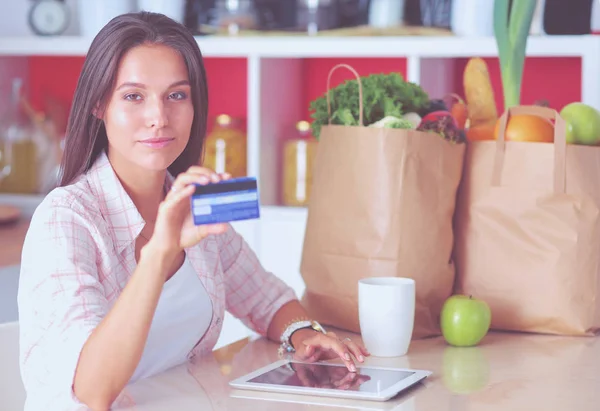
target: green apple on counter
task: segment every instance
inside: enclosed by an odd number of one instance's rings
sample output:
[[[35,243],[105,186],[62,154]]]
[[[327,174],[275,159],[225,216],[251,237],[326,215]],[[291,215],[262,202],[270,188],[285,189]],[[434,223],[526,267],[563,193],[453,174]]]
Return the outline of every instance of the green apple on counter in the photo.
[[[486,336],[491,324],[491,311],[487,303],[471,296],[461,295],[453,295],[446,300],[442,308],[440,322],[441,330],[444,338],[449,345],[460,347],[468,347],[477,345]]]
[[[574,102],[566,105],[560,112],[560,116],[566,121],[566,131],[567,143],[571,144],[592,145],[596,145],[600,144],[600,112],[593,107],[580,102]]]

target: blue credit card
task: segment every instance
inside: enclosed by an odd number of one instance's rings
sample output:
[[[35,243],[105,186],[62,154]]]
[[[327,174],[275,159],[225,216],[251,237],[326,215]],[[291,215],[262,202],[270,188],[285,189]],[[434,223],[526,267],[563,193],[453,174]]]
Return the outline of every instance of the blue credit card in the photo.
[[[259,198],[256,178],[252,177],[244,177],[203,185],[196,185],[196,189],[191,198],[191,207],[194,224],[199,225],[222,223],[260,218]]]

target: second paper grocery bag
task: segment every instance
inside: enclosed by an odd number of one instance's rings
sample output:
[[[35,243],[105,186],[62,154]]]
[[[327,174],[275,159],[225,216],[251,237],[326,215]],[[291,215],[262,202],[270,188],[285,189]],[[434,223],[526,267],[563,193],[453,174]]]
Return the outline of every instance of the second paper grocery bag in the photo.
[[[529,106],[510,108],[501,119],[497,141],[468,143],[464,173],[458,199],[456,221],[456,251],[457,275],[456,292],[470,294],[489,303],[492,314],[492,328],[506,330],[567,335],[594,335],[600,327],[600,147],[566,144],[565,121],[552,109]],[[505,141],[506,126],[512,116],[538,116],[554,122],[554,143]]]
[[[464,144],[451,141],[436,133],[406,129],[368,127],[363,125],[362,89],[358,75],[354,70],[359,86],[360,118],[356,126],[328,125],[322,126],[313,172],[313,183],[300,270],[306,286],[302,302],[312,316],[324,324],[360,333],[358,314],[358,282],[361,278],[387,276],[413,278],[416,283],[416,308],[413,338],[439,335],[439,316],[443,303],[452,293],[455,271],[451,255],[453,244],[452,220],[455,208],[456,192],[461,178]]]

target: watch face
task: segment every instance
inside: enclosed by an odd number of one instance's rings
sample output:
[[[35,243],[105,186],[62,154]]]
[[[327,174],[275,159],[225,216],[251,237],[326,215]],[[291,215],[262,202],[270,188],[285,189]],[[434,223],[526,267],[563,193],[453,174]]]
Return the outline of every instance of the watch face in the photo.
[[[29,23],[31,27],[37,34],[46,35],[54,35],[62,33],[66,28],[68,21],[68,10],[65,4],[58,0],[39,0],[32,6],[29,17]]]

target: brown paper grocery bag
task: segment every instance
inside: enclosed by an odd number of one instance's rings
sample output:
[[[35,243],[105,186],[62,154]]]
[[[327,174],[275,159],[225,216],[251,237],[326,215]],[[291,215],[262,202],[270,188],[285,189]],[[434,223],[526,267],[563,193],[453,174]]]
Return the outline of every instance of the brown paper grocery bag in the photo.
[[[301,263],[301,274],[307,287],[301,301],[313,317],[324,324],[360,333],[357,298],[359,278],[387,276],[413,278],[416,283],[416,308],[414,338],[439,335],[439,314],[444,301],[452,293],[455,271],[451,256],[453,245],[452,221],[455,208],[456,194],[461,176],[465,145],[449,142],[438,135],[410,130],[363,127],[362,92],[359,75],[348,65],[338,65],[329,74],[327,91],[332,72],[339,67],[349,68],[359,80],[360,111],[359,126],[326,125],[322,128],[313,170],[313,183]]]
[[[492,329],[571,335],[595,334],[600,326],[600,147],[566,145],[564,120],[553,110],[539,107],[514,107],[502,116],[498,141],[468,143],[464,172],[457,203],[455,257],[457,265],[456,292],[470,294],[487,302],[492,310]],[[519,114],[537,115],[555,121],[555,143],[505,142],[505,129],[510,116]]]

